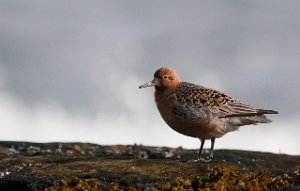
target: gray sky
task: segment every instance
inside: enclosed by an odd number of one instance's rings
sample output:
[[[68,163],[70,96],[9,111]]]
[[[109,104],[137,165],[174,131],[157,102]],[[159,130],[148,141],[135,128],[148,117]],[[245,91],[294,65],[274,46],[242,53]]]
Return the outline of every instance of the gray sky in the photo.
[[[299,87],[300,77],[300,1],[293,0],[281,1],[266,1],[262,0],[246,1],[231,0],[221,1],[180,1],[176,0],[156,1],[80,1],[50,0],[40,1],[36,0],[26,1],[2,0],[0,4],[0,121],[1,128],[0,140],[19,140],[44,142],[55,141],[79,141],[103,144],[138,144],[198,148],[200,143],[197,139],[186,137],[175,132],[164,123],[155,107],[152,89],[139,90],[137,86],[152,79],[154,71],[162,66],[175,68],[184,82],[188,81],[218,89],[238,99],[258,108],[275,109],[281,113],[277,116],[269,116],[275,121],[269,124],[242,127],[240,131],[228,134],[216,141],[216,148],[255,150],[299,154],[300,91]]]

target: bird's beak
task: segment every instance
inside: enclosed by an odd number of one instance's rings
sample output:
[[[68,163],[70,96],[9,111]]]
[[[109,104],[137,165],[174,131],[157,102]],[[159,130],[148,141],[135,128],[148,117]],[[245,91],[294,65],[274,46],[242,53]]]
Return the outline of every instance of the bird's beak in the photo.
[[[141,88],[139,89],[143,88],[155,86],[160,84],[159,83],[158,80],[154,79],[154,80],[148,82],[138,87]]]

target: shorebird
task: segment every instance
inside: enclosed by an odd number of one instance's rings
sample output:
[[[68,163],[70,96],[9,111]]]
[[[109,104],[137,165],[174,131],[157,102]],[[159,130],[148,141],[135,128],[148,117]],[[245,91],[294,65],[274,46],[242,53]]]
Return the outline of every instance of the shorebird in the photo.
[[[215,139],[221,137],[227,133],[236,130],[241,126],[262,123],[268,123],[272,121],[263,114],[278,114],[278,112],[273,110],[257,109],[247,104],[241,102],[219,91],[199,85],[181,81],[179,76],[174,69],[168,68],[159,68],[154,74],[154,79],[140,86],[139,88],[155,87],[155,99],[156,105],[164,121],[174,130],[182,134],[200,139],[201,143],[198,156],[198,160],[203,161],[209,161],[213,159],[213,154]],[[211,139],[211,147],[208,159],[202,158],[201,157],[204,144],[207,139]]]

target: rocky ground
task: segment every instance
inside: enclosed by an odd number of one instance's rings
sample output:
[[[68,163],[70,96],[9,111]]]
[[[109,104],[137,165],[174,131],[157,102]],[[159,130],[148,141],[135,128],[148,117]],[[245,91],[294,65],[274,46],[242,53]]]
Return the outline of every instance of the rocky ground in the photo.
[[[55,191],[62,190],[99,190],[300,190],[300,156],[233,150],[215,150],[215,161],[207,163],[191,160],[197,156],[197,150],[187,150],[182,148],[150,147],[139,145],[128,145],[104,146],[85,143],[45,143],[9,142],[0,142],[0,191],[11,190],[15,191],[40,190]]]

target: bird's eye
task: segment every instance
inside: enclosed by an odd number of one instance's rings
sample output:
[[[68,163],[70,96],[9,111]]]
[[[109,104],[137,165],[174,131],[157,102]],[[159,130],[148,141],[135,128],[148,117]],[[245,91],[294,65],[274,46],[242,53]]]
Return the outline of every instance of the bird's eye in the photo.
[[[163,76],[164,79],[173,80],[175,79],[171,76]]]

